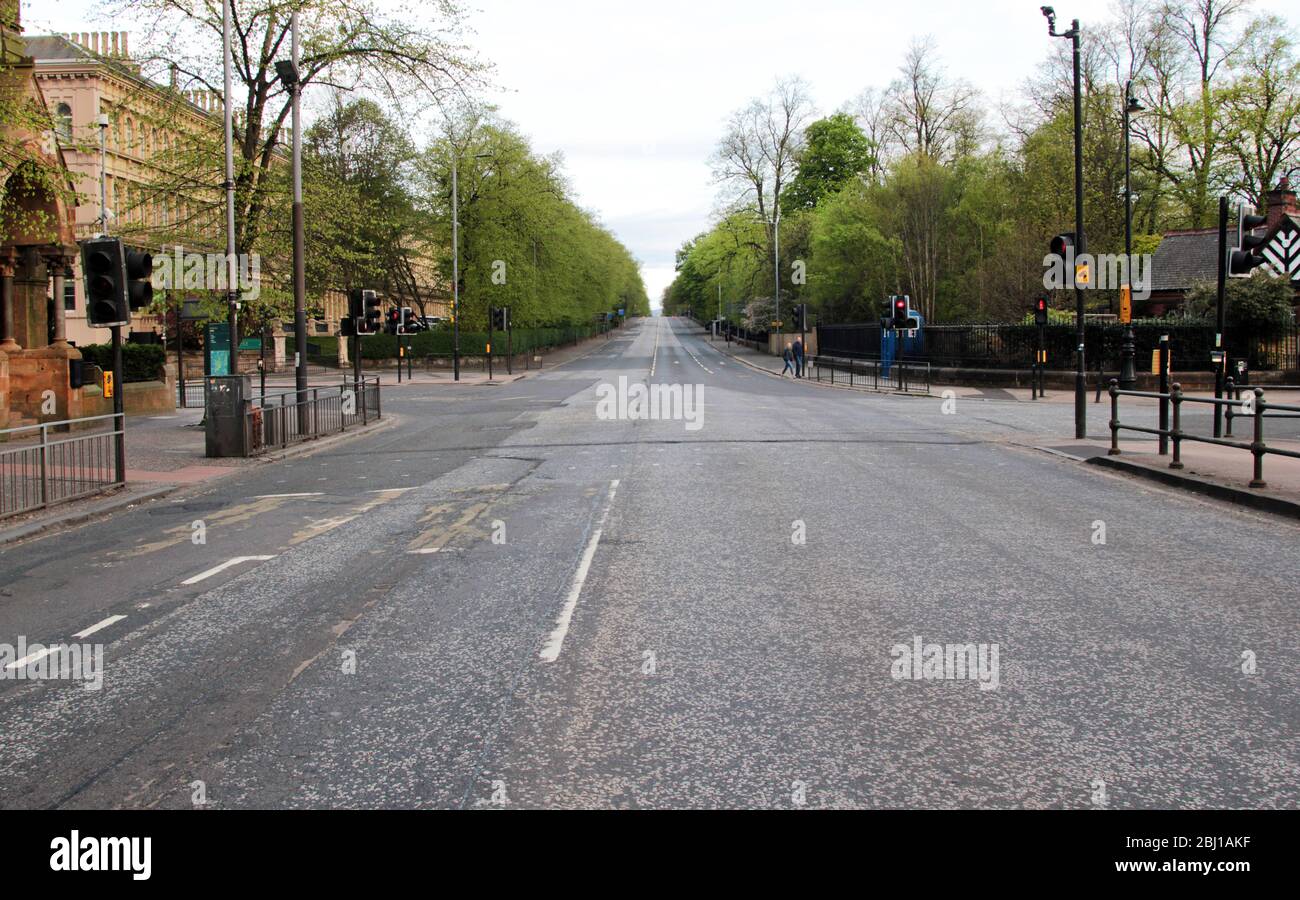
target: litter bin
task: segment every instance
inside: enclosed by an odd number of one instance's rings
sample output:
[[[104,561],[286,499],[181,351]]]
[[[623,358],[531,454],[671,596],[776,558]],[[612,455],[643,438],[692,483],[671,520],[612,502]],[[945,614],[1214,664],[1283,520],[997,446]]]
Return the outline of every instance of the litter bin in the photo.
[[[206,457],[212,458],[245,457],[249,455],[248,436],[245,420],[245,408],[248,401],[253,395],[251,377],[244,375],[226,376],[210,376],[205,379],[206,407]]]

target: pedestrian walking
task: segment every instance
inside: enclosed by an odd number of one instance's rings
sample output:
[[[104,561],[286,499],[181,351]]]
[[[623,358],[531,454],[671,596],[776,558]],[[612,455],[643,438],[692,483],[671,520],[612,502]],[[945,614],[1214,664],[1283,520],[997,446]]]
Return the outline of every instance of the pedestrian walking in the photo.
[[[804,378],[804,346],[801,339],[796,338],[793,345],[793,351],[795,366],[795,378]]]
[[[780,377],[784,377],[787,372],[794,374],[794,354],[791,345],[787,342],[783,352],[784,368]]]

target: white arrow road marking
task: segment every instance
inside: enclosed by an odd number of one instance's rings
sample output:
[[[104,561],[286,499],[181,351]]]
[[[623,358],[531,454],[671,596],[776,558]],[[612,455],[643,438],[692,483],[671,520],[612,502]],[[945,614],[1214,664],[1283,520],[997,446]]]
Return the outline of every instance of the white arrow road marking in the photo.
[[[603,528],[613,504],[620,481],[615,479],[611,483],[607,499],[598,522],[585,550],[564,605],[556,622],[556,627],[548,638],[539,655],[541,660],[546,663],[552,663],[558,660],[579,598],[589,572],[598,545],[603,533]]]
[[[73,635],[74,639],[83,639],[114,624],[126,618],[126,615],[114,615],[84,630]]]
[[[237,557],[190,578],[182,582],[182,585],[187,586],[193,585],[203,581],[232,567],[246,562],[259,561],[268,561],[275,558],[274,556],[248,556],[244,557]]]

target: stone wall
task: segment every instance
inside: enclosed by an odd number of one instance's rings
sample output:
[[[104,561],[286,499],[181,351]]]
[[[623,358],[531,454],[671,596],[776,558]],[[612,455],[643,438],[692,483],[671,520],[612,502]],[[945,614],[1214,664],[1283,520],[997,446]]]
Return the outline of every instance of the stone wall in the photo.
[[[82,417],[82,390],[70,388],[69,370],[71,361],[80,359],[80,353],[72,347],[45,347],[37,350],[26,350],[8,357],[8,397],[10,414],[15,417],[24,417],[39,422],[63,420]]]
[[[0,430],[8,427],[10,417],[9,388],[9,373],[8,356],[0,351]]]
[[[170,415],[176,412],[176,393],[174,387],[163,381],[152,381],[126,384],[123,396],[125,414],[129,416],[138,415]],[[82,389],[83,399],[82,404],[85,416],[109,415],[113,413],[113,400],[103,396],[101,387],[91,384]]]

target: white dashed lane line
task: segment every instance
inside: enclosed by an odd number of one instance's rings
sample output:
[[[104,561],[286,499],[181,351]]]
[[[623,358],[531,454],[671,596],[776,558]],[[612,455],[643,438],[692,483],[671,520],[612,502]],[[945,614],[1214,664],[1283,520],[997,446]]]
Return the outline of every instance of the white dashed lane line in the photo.
[[[114,615],[99,622],[80,632],[73,635],[73,638],[80,640],[90,636],[116,623],[125,619],[126,615]]]

